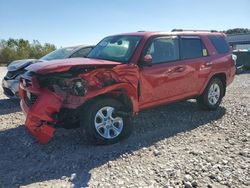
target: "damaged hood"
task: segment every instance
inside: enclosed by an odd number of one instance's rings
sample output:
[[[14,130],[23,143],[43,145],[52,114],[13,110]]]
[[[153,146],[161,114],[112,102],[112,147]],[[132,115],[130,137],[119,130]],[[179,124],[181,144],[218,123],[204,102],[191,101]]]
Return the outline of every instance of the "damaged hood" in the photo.
[[[71,68],[76,66],[83,67],[98,67],[115,66],[120,64],[122,63],[104,60],[95,59],[83,58],[68,58],[70,59],[55,60],[47,62],[39,62],[31,65],[26,68],[26,70],[40,74],[46,74],[59,72],[63,72],[67,71]]]
[[[26,67],[33,63],[40,61],[36,59],[24,59],[22,60],[17,60],[10,63],[7,68],[9,72],[10,71],[16,71],[18,70]]]

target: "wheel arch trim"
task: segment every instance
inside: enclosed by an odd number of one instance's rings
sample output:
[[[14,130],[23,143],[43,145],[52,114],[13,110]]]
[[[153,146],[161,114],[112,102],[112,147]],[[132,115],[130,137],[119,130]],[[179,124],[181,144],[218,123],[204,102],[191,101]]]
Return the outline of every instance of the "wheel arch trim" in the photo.
[[[135,88],[129,84],[125,83],[120,83],[118,84],[117,84],[103,88],[97,92],[91,93],[89,93],[86,97],[86,99],[83,105],[84,106],[87,104],[85,103],[89,103],[101,97],[108,97],[116,99],[121,102],[128,107],[130,113],[131,112],[134,114],[138,112],[139,110],[137,96],[137,88]]]
[[[201,95],[205,90],[209,83],[213,78],[219,78],[222,82],[224,87],[223,96],[225,95],[227,83],[227,76],[226,72],[217,72],[215,73],[210,75],[206,82],[203,86],[199,94]]]

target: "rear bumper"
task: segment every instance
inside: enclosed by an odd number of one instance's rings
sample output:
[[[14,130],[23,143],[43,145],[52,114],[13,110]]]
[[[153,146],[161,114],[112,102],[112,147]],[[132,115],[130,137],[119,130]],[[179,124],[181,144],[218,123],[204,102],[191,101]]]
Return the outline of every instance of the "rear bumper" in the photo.
[[[54,123],[56,123],[53,117],[54,115],[60,111],[62,104],[62,99],[61,97],[46,89],[40,89],[42,90],[35,89],[31,87],[25,88],[21,82],[19,86],[20,104],[22,110],[26,116],[25,127],[32,135],[34,135],[40,144],[45,144],[53,137],[55,129],[53,126]],[[37,96],[34,100],[28,98],[32,95],[36,95]],[[32,101],[28,102],[29,100],[33,100]]]

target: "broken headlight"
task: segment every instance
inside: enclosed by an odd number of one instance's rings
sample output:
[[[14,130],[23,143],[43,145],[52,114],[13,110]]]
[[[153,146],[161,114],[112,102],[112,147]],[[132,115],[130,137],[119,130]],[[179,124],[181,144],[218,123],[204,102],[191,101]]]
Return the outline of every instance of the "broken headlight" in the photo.
[[[59,89],[67,93],[78,96],[82,96],[85,95],[86,91],[86,82],[84,79],[80,78],[73,79],[69,77],[69,78],[61,76],[60,74],[55,74],[57,75],[50,76],[44,77],[46,76],[40,77],[38,77],[38,79],[40,87],[45,87],[54,92],[55,92]]]
[[[82,96],[85,95],[86,91],[86,81],[82,79],[76,79],[72,81],[71,86],[71,94],[78,96]]]

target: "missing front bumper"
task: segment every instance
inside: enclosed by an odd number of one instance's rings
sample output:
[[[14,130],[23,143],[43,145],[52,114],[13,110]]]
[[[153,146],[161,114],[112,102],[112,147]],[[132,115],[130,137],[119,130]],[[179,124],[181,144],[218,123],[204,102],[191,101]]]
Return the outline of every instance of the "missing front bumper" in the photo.
[[[26,115],[26,117],[25,126],[30,133],[37,139],[40,144],[45,144],[50,141],[50,140],[53,136],[56,129],[49,125],[55,123],[55,121],[53,118],[55,113],[57,113],[60,111],[62,104],[62,97],[61,97],[50,91],[46,89],[46,90],[41,91],[39,96],[34,104],[30,107],[26,104],[24,99],[26,94],[22,94],[21,102],[21,106]]]

